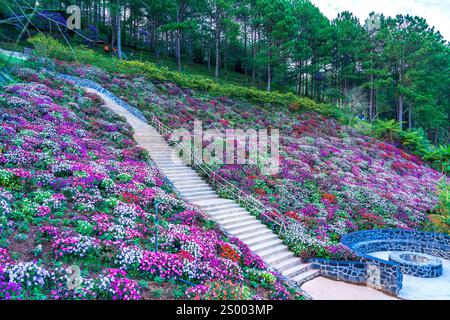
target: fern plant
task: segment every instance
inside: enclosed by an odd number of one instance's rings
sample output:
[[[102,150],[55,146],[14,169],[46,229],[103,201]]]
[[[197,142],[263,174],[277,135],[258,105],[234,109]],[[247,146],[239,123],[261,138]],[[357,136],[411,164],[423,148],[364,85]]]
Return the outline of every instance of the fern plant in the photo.
[[[434,166],[442,172],[447,174],[450,173],[450,145],[444,146],[440,146],[435,148],[431,151],[425,154],[424,158],[427,160],[432,162]]]
[[[379,138],[385,139],[389,139],[392,143],[394,140],[394,138],[397,138],[400,131],[399,124],[398,122],[393,119],[389,120],[376,120],[373,124],[373,131],[375,135]]]
[[[402,140],[403,145],[408,149],[418,155],[422,156],[430,152],[430,148],[431,146],[429,141],[424,135],[422,130],[409,130],[399,132]]]

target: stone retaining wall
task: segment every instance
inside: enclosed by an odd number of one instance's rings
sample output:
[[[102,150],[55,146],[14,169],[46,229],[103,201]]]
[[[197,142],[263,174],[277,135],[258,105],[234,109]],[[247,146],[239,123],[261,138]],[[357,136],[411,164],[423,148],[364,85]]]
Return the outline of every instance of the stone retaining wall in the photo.
[[[364,284],[367,282],[366,271],[366,264],[362,262],[344,261],[329,260],[325,259],[315,258],[308,261],[312,263],[312,268],[319,270],[321,275],[330,278],[337,280],[360,284]]]
[[[382,251],[411,251],[424,253],[448,259],[450,259],[450,236],[445,234],[398,229],[379,229],[377,230],[369,230],[354,232],[343,236],[341,240],[342,244],[348,247],[353,251],[360,256],[364,256],[371,252]]]
[[[319,269],[322,275],[333,279],[345,281],[353,283],[362,284],[396,295],[398,294],[402,287],[403,275],[400,267],[398,263],[377,258],[369,255],[371,252],[384,251],[411,251],[424,253],[448,259],[450,258],[450,236],[444,234],[398,229],[378,229],[374,230],[369,230],[353,232],[342,237],[341,243],[346,246],[359,257],[359,262],[343,261],[334,261],[323,259],[311,259],[314,268]]]

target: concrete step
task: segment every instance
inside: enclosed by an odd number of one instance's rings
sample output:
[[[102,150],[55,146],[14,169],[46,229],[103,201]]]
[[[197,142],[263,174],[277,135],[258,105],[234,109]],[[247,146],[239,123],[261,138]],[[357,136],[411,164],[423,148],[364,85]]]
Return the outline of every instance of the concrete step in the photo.
[[[226,228],[230,233],[236,236],[239,236],[248,232],[261,231],[267,229],[267,227],[261,224],[253,224],[243,227],[233,228],[235,229],[230,228]]]
[[[184,188],[185,190],[189,190],[190,188],[197,187],[209,187],[209,185],[204,182],[206,181],[201,180],[201,183],[195,182],[185,181],[181,181],[175,184],[180,188]]]
[[[192,175],[188,176],[170,177],[168,175],[168,177],[171,181],[172,179],[175,185],[178,182],[190,182],[205,183],[200,177],[196,176],[191,176]]]
[[[275,234],[272,232],[265,234],[258,237],[256,236],[252,236],[248,237],[245,235],[244,235],[240,238],[248,245],[254,245],[259,244],[263,242],[272,240],[273,239],[279,239],[279,237]]]
[[[149,151],[151,151],[153,155],[165,155],[169,154],[170,156],[173,152],[173,149],[170,147],[166,145],[161,145],[149,144],[149,148],[148,146]],[[144,145],[145,147],[145,144]]]
[[[215,218],[217,219],[219,223],[227,224],[230,224],[239,222],[250,221],[257,221],[257,219],[253,216],[252,216],[247,213],[248,214],[244,214],[235,216],[227,217],[220,219]]]
[[[221,213],[225,212],[225,210],[229,212],[229,211],[233,210],[242,209],[238,204],[234,203],[227,203],[229,202],[223,203],[223,202],[215,206],[212,206],[208,207],[202,206],[207,212],[213,215],[217,213]],[[198,204],[202,205],[201,203]],[[225,199],[220,199],[223,200]]]
[[[197,201],[206,200],[216,199],[220,199],[220,197],[218,195],[214,194],[212,195],[204,195],[192,197],[185,197],[187,200],[193,203],[197,204]]]
[[[256,253],[262,257],[270,257],[275,255],[280,254],[284,252],[290,252],[287,246],[286,246],[282,244],[278,244],[278,245],[260,250],[254,250]]]
[[[185,166],[184,167],[168,168],[166,168],[162,169],[165,174],[179,173],[182,172],[182,173],[189,172],[193,172],[192,168]]]
[[[256,219],[254,220],[250,220],[233,222],[229,223],[222,222],[222,223],[227,229],[231,229],[238,230],[242,228],[246,228],[250,226],[258,227],[262,224],[257,220]]]
[[[320,271],[315,269],[310,269],[295,276],[291,278],[298,286],[300,286],[304,283],[315,278],[316,277],[320,275]]]
[[[159,165],[165,170],[184,168],[191,168],[192,170],[192,167],[188,166],[186,163],[181,160],[175,160],[175,162],[172,161],[168,162],[159,162]]]
[[[295,256],[288,259],[283,260],[273,264],[274,267],[279,271],[285,270],[295,266],[298,265],[302,264],[302,263],[301,259]]]
[[[165,173],[167,177],[171,178],[172,179],[188,177],[192,177],[199,178],[199,176],[191,171],[183,171],[179,170],[181,171],[170,173]]]
[[[181,194],[187,197],[190,196],[192,197],[204,195],[208,195],[212,194],[217,195],[212,189],[202,188],[200,189],[192,189],[181,192],[183,193]]]
[[[189,195],[195,193],[200,193],[210,191],[208,192],[213,192],[215,191],[208,186],[204,186],[199,185],[189,188],[178,188],[181,194],[184,195]]]
[[[294,257],[294,255],[292,252],[288,251],[284,251],[269,257],[266,257],[265,261],[270,264],[275,264],[279,261],[290,258],[290,257]]]
[[[278,270],[285,276],[289,278],[295,277],[301,273],[305,272],[308,270],[310,270],[312,265],[309,263],[305,263],[303,264],[297,264],[294,266],[287,268],[283,270]]]
[[[217,211],[213,211],[209,212],[210,215],[218,219],[222,219],[239,215],[249,215],[249,213],[242,208],[235,208],[230,209],[226,209]]]
[[[251,245],[248,246],[254,251],[262,250],[273,247],[277,245],[282,244],[282,240],[277,237],[276,238],[270,239],[263,241],[259,241],[261,242]]]
[[[253,232],[249,232],[240,236],[239,238],[246,243],[249,241],[258,239],[258,241],[263,237],[276,236],[270,229],[266,228],[266,230],[258,230]]]
[[[170,168],[179,167],[186,167],[187,165],[186,163],[181,161],[182,160],[168,160],[154,159],[152,158],[153,161],[162,169],[170,167]]]
[[[184,196],[185,198],[194,200],[199,201],[206,199],[220,199],[220,197],[215,193],[208,191],[207,192],[198,194]]]

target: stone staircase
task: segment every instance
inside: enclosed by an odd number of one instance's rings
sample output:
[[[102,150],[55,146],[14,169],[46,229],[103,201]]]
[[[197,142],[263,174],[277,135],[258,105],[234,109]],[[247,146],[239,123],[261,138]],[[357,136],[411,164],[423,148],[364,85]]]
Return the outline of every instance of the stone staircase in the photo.
[[[86,91],[98,94],[113,111],[126,118],[128,122],[135,130],[134,138],[141,147],[147,149],[154,162],[172,183],[179,193],[189,202],[199,207],[219,224],[222,229],[231,235],[237,237],[245,243],[269,265],[289,280],[299,286],[305,282],[314,278],[320,274],[319,270],[312,269],[312,264],[303,262],[294,255],[276,234],[233,200],[220,198],[216,193],[196,172],[179,158],[173,155],[172,149],[156,129],[144,122],[102,92],[94,89],[85,88]]]

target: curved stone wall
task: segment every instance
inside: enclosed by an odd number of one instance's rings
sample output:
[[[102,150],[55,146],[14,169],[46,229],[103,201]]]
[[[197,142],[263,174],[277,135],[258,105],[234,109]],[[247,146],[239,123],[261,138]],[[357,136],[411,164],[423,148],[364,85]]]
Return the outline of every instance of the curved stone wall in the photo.
[[[398,229],[377,229],[371,230],[358,231],[345,235],[341,238],[341,243],[346,246],[355,253],[366,266],[367,285],[378,289],[392,293],[397,295],[402,287],[403,274],[398,263],[377,258],[369,255],[371,252],[384,251],[410,251],[423,253],[448,259],[450,258],[450,236],[444,234]]]
[[[366,257],[368,253],[379,251],[411,251],[424,253],[444,258],[445,259],[450,259],[450,236],[445,234],[398,229],[377,229],[373,230],[358,231],[342,236],[341,243],[349,248],[360,257]]]

